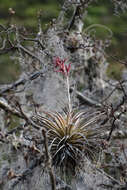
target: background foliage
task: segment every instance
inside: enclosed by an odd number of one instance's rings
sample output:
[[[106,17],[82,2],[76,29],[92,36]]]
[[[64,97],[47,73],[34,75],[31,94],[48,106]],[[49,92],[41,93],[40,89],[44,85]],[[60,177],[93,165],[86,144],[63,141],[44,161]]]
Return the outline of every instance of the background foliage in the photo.
[[[6,25],[11,24],[15,24],[21,27],[24,27],[28,29],[28,31],[34,33],[37,29],[37,16],[40,9],[42,13],[41,19],[42,25],[42,29],[45,30],[48,26],[50,24],[51,20],[57,17],[61,7],[62,1],[58,0],[24,0],[20,1],[16,0],[0,0],[0,23]],[[113,36],[111,46],[106,50],[111,54],[116,55],[121,58],[125,58],[126,56],[127,42],[126,44],[127,34],[127,22],[126,24],[127,17],[127,13],[116,14],[114,10],[114,6],[106,0],[100,0],[91,5],[88,9],[88,14],[84,21],[84,28],[92,24],[101,24],[105,25],[111,29],[113,33]],[[0,63],[0,70],[3,72],[0,72],[0,83],[6,82],[10,82],[16,78],[16,76],[19,72],[19,66],[15,65],[14,61],[9,61],[9,56],[3,55],[5,56],[1,56]],[[123,67],[116,62],[109,59],[110,65],[108,71],[108,75],[119,80]],[[107,31],[102,28],[96,28],[96,32],[95,34],[97,38],[105,39],[107,35]],[[9,8],[12,8],[15,12],[14,16],[10,16]],[[12,77],[8,77],[8,71]]]

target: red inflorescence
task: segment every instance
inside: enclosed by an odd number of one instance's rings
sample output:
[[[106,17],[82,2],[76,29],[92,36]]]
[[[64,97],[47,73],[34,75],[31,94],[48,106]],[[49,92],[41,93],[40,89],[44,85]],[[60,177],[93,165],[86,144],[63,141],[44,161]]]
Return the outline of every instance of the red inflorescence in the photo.
[[[55,71],[58,72],[60,72],[65,75],[68,75],[71,67],[71,64],[67,65],[65,65],[66,59],[63,60],[58,57],[55,57],[53,62],[55,66],[55,68],[57,68],[59,69]]]

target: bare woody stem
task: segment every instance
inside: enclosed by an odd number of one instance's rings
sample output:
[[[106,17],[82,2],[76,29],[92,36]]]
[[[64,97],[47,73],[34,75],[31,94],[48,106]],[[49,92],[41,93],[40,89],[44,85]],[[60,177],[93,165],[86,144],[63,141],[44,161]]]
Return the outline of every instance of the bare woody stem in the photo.
[[[51,160],[51,156],[48,149],[48,142],[46,134],[46,132],[43,128],[42,132],[43,138],[44,136],[44,141],[45,151],[47,162],[47,166],[49,173],[51,184],[51,188],[52,190],[56,190],[56,185],[55,176],[52,166]]]

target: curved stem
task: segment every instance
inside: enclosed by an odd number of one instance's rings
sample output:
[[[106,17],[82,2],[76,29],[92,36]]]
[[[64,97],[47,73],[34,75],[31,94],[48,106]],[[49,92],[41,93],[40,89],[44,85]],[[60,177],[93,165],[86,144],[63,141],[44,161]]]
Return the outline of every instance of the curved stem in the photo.
[[[109,33],[109,38],[112,38],[113,34],[112,30],[106,26],[101,24],[93,24],[89,26],[84,30],[84,32],[88,32],[88,30],[92,29],[90,28],[98,27],[106,29]]]

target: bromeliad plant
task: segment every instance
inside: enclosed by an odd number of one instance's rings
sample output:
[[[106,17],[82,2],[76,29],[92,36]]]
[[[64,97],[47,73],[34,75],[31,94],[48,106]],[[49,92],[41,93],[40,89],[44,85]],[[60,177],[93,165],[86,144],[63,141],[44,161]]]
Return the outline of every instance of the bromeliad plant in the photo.
[[[96,123],[104,114],[103,112],[98,111],[94,113],[86,112],[82,111],[76,112],[71,111],[73,112],[68,112],[63,114],[63,115],[57,112],[43,112],[45,113],[47,117],[43,117],[39,115],[36,117],[36,121],[41,125],[47,129],[47,134],[49,142],[50,151],[52,156],[53,165],[63,167],[67,166],[68,167],[72,167],[69,169],[74,169],[79,163],[82,158],[86,157],[92,160],[96,160],[96,156],[98,152],[101,148],[100,146],[101,144],[101,136],[104,131],[104,127],[100,128]]]
[[[68,110],[62,114],[61,114],[57,112],[45,112],[43,113],[47,116],[44,117],[40,115],[37,115],[34,119],[40,125],[44,127],[47,131],[47,135],[49,143],[49,147],[52,157],[52,162],[55,167],[60,166],[61,168],[65,167],[68,168],[73,169],[79,164],[81,159],[85,157],[92,159],[90,160],[94,160],[96,159],[96,155],[98,152],[100,148],[101,139],[100,138],[104,131],[103,127],[100,128],[98,124],[97,126],[97,121],[99,121],[105,113],[100,111],[99,110],[95,112],[91,111],[76,111],[72,110],[70,94],[69,89],[70,91],[69,78],[69,73],[71,65],[65,65],[66,60],[62,60],[59,58],[55,58],[54,62],[56,71],[61,73],[65,76],[67,85],[68,101]]]

